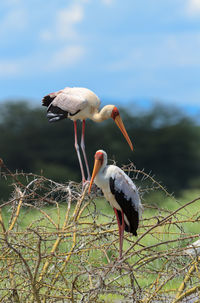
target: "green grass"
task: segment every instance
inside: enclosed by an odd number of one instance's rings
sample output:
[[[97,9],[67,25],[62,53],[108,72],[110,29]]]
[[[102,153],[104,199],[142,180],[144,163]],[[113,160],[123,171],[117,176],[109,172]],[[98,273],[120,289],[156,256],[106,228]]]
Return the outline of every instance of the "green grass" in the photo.
[[[184,264],[190,263],[190,259],[181,256],[167,257],[163,254],[171,253],[176,251],[190,243],[190,239],[181,240],[182,238],[200,233],[199,232],[199,221],[191,223],[191,219],[196,220],[200,215],[200,210],[198,206],[199,201],[183,209],[166,224],[160,226],[156,226],[151,232],[146,235],[134,246],[135,241],[140,237],[152,226],[185,203],[190,201],[198,197],[198,191],[184,191],[178,199],[167,197],[159,193],[150,195],[145,198],[145,204],[143,216],[138,232],[138,237],[134,237],[125,232],[125,237],[123,249],[124,252],[132,246],[131,250],[126,261],[132,266],[136,276],[137,282],[141,288],[147,289],[154,282],[159,272],[164,276],[159,281],[159,283],[172,272],[173,267],[177,270],[181,269]],[[73,255],[63,275],[67,278],[68,287],[71,288],[71,283],[78,272],[83,272],[77,279],[77,287],[84,289],[89,289],[88,275],[85,267],[89,272],[94,270],[96,275],[104,273],[104,267],[109,266],[108,261],[105,255],[102,251],[102,246],[104,246],[108,257],[115,265],[115,261],[118,256],[118,236],[117,225],[115,215],[109,204],[103,199],[98,198],[85,209],[79,221],[77,240],[77,247],[85,246],[81,248],[79,253]],[[35,230],[42,234],[43,240],[41,247],[41,252],[44,257],[40,266],[41,271],[45,261],[45,256],[49,256],[53,245],[57,238],[57,233],[58,229],[38,210],[30,207],[21,207],[16,230],[22,232],[18,239],[11,236],[10,241],[17,246],[17,241],[25,244],[37,250],[37,237],[35,233],[23,234],[29,230]],[[130,283],[130,275],[120,275],[124,271],[117,270],[108,274],[107,283],[119,275],[118,279],[112,282],[110,287],[106,293],[99,295],[100,302],[114,302],[123,298],[119,286],[119,284],[122,290]],[[56,271],[61,268],[63,260],[72,247],[73,228],[66,230],[65,236],[59,246],[59,258],[52,256],[51,270],[46,278],[45,283],[51,283],[52,277]],[[42,209],[61,229],[64,221],[67,208],[67,203],[59,203],[59,209],[54,206],[43,206]],[[183,275],[179,275],[170,280],[163,286],[162,291],[177,289],[183,279]],[[34,269],[35,264],[35,260],[38,256],[33,254],[34,259],[29,258],[31,255],[30,249],[26,248],[20,247],[21,251],[28,260],[29,267]],[[8,206],[3,208],[3,219],[7,229],[11,215],[11,211]],[[72,204],[69,215],[71,219],[76,205]],[[59,279],[57,286],[63,287],[63,281]],[[95,284],[96,277],[92,276],[92,283]],[[192,280],[196,283],[197,279],[195,275]],[[104,230],[102,225],[105,225],[105,233],[101,234]],[[116,294],[113,293],[113,289],[116,289]],[[5,266],[0,261],[1,267]],[[114,228],[115,232],[111,232]],[[174,240],[176,242],[168,242]],[[21,281],[19,277],[17,281]],[[153,204],[154,208],[150,207]]]

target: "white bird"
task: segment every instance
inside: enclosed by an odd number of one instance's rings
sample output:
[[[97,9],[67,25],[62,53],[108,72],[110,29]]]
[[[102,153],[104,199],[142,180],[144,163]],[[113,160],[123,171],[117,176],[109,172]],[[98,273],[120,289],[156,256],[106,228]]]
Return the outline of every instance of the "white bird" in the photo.
[[[200,254],[200,239],[198,239],[198,240],[194,242],[188,246],[186,248],[184,251],[185,254],[195,257],[193,256],[199,256]]]
[[[135,185],[129,177],[125,174],[123,170],[118,167],[114,165],[107,165],[107,156],[106,152],[102,150],[98,150],[94,157],[95,159],[93,171],[88,192],[89,194],[91,189],[93,182],[102,190],[105,197],[113,208],[116,215],[119,231],[119,257],[122,258],[122,251],[124,230],[131,233],[137,237],[137,230],[139,223],[139,219],[141,215],[142,211],[142,206],[140,198],[137,189]]]
[[[75,143],[75,147],[77,154],[80,166],[82,177],[83,184],[86,180],[79,150],[79,146],[77,140],[77,119],[82,120],[82,127],[81,146],[86,166],[88,176],[88,180],[90,180],[90,175],[88,163],[85,151],[85,121],[87,118],[91,119],[96,122],[101,122],[109,118],[113,119],[119,128],[126,139],[132,151],[133,150],[133,146],[124,126],[118,110],[114,105],[107,105],[102,108],[99,113],[100,101],[96,94],[90,90],[86,88],[76,87],[68,87],[50,94],[46,95],[42,100],[43,106],[47,106],[47,116],[50,122],[54,122],[63,119],[67,118],[71,119],[74,123]]]

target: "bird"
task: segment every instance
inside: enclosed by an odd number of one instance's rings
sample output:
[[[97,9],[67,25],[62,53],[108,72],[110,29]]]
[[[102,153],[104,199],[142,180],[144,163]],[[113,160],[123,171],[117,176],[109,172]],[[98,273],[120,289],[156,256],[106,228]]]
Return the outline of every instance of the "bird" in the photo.
[[[82,182],[85,183],[86,181],[77,138],[77,120],[81,120],[82,122],[81,148],[82,150],[86,168],[88,177],[87,176],[87,180],[90,180],[90,173],[86,154],[85,149],[85,120],[88,118],[96,122],[101,122],[110,118],[114,120],[116,124],[119,128],[126,139],[132,151],[133,150],[133,146],[131,141],[127,133],[119,113],[119,111],[115,105],[106,105],[99,111],[100,104],[100,100],[96,94],[89,89],[81,87],[65,87],[65,88],[55,92],[49,94],[43,97],[42,101],[42,105],[47,107],[47,117],[50,122],[55,122],[67,118],[71,119],[74,123],[75,147],[80,167],[82,178]]]
[[[194,242],[188,246],[186,248],[183,252],[188,255],[193,256],[191,257],[199,256],[200,254],[200,239],[198,239],[198,240]]]
[[[107,154],[104,150],[99,150],[95,152],[94,161],[94,165],[91,179],[88,190],[88,194],[90,194],[91,189],[93,182],[102,190],[104,195],[106,199],[110,204],[113,208],[116,215],[118,225],[119,233],[119,259],[123,258],[122,257],[122,253],[124,230],[131,233],[135,236],[137,236],[137,231],[143,207],[142,206],[140,197],[137,189],[135,185],[128,175],[126,175],[124,171],[115,165],[107,165]]]

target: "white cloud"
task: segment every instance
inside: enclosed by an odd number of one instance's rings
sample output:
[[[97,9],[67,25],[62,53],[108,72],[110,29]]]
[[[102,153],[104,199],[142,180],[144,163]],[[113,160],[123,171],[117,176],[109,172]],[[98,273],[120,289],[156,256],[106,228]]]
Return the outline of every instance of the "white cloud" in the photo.
[[[28,18],[26,11],[23,9],[14,9],[10,11],[1,19],[0,24],[0,35],[1,39],[3,35],[8,37],[11,33],[12,35],[15,33],[23,30],[26,29]]]
[[[198,33],[194,33],[178,34],[162,36],[151,36],[151,42],[148,46],[140,44],[135,37],[131,37],[135,45],[123,54],[121,49],[119,50],[120,54],[120,59],[115,61],[108,65],[108,70],[113,71],[122,71],[141,68],[146,69],[153,69],[177,67],[195,67],[200,66],[200,32]],[[149,41],[149,35],[146,39],[144,35],[143,40]]]
[[[0,78],[9,78],[15,76],[28,76],[29,73],[33,74],[44,73],[51,71],[52,72],[72,67],[80,62],[83,57],[85,52],[84,48],[80,45],[72,45],[70,46],[66,46],[51,53],[47,54],[43,51],[40,51],[40,53],[35,53],[27,56],[9,60],[3,59],[0,60]]]
[[[200,0],[187,0],[186,7],[186,12],[191,16],[200,15]]]
[[[77,26],[79,24],[83,21],[84,17],[84,4],[88,3],[88,0],[82,0],[68,7],[60,9],[54,13],[54,21],[51,25],[51,28],[44,29],[40,33],[40,37],[43,41],[48,42],[54,41],[54,45],[59,47],[53,51],[49,53],[49,57],[42,65],[45,70],[57,70],[73,66],[77,64],[83,57],[85,53],[85,49],[83,45],[80,44],[81,38],[78,31]],[[64,44],[68,46],[58,46]]]
[[[12,6],[19,5],[21,2],[21,0],[1,0],[1,5],[2,5],[6,7],[10,6],[14,7]]]
[[[14,60],[9,61],[7,60],[3,61],[5,60],[0,60],[0,77],[6,77],[15,76],[19,74],[20,72],[20,66],[19,62],[18,62]]]
[[[51,71],[58,71],[76,65],[83,57],[85,53],[85,49],[83,45],[81,45],[78,31],[76,27],[84,18],[84,6],[83,1],[86,5],[87,0],[81,1],[66,8],[60,9],[52,13],[54,17],[52,20],[50,27],[40,32],[40,37],[46,42],[54,42],[52,47],[48,47],[48,43],[42,44],[40,48],[32,48],[31,51],[17,56],[13,52],[11,57],[9,58],[5,55],[0,57],[0,77],[24,76],[29,74],[43,73]],[[7,11],[7,13],[0,21],[0,39],[3,41],[11,41],[12,37],[18,33],[24,31],[25,36],[27,33],[27,25],[29,21],[30,10],[25,10],[25,6],[13,7]],[[11,3],[18,3],[22,0],[7,0]],[[31,18],[30,23],[35,19]],[[20,42],[21,37],[19,39]]]
[[[84,9],[82,5],[78,4],[75,4],[70,7],[65,8],[57,11],[55,14],[55,23],[53,24],[51,29],[45,29],[41,31],[40,36],[43,40],[49,41],[54,40],[60,40],[73,39],[78,37],[78,34],[76,29],[76,25],[82,21],[84,17]]]
[[[113,4],[114,0],[102,0],[103,4],[108,5],[109,5]]]
[[[52,54],[48,60],[49,63],[47,63],[47,69],[55,70],[60,69],[66,68],[78,63],[84,55],[85,51],[83,47],[79,45],[70,45],[72,46],[67,46],[59,50]]]

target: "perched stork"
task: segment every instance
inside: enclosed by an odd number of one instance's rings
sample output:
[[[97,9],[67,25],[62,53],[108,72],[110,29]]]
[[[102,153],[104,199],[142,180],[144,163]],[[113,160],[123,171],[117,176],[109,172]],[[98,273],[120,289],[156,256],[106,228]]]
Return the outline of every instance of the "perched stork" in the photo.
[[[98,150],[94,157],[95,159],[93,171],[88,191],[89,194],[94,180],[96,186],[100,187],[103,192],[105,197],[113,208],[116,215],[119,231],[119,257],[122,258],[122,251],[124,230],[131,233],[137,237],[137,229],[139,224],[139,220],[142,210],[142,206],[139,195],[137,189],[135,185],[129,177],[118,167],[114,165],[107,165],[107,156],[106,152],[102,150]]]
[[[86,88],[76,87],[67,87],[61,90],[47,95],[43,98],[42,103],[43,106],[47,106],[47,117],[50,122],[54,122],[63,119],[67,118],[71,119],[74,123],[75,143],[75,147],[77,154],[80,166],[82,177],[83,184],[86,180],[82,162],[79,150],[77,139],[77,119],[82,120],[82,127],[81,146],[83,154],[88,176],[88,180],[90,180],[90,175],[88,163],[85,151],[85,120],[89,118],[96,122],[101,122],[109,118],[113,119],[119,128],[126,139],[132,151],[133,147],[130,139],[126,131],[118,110],[114,105],[108,105],[103,107],[99,113],[100,101],[96,94],[90,90]]]

